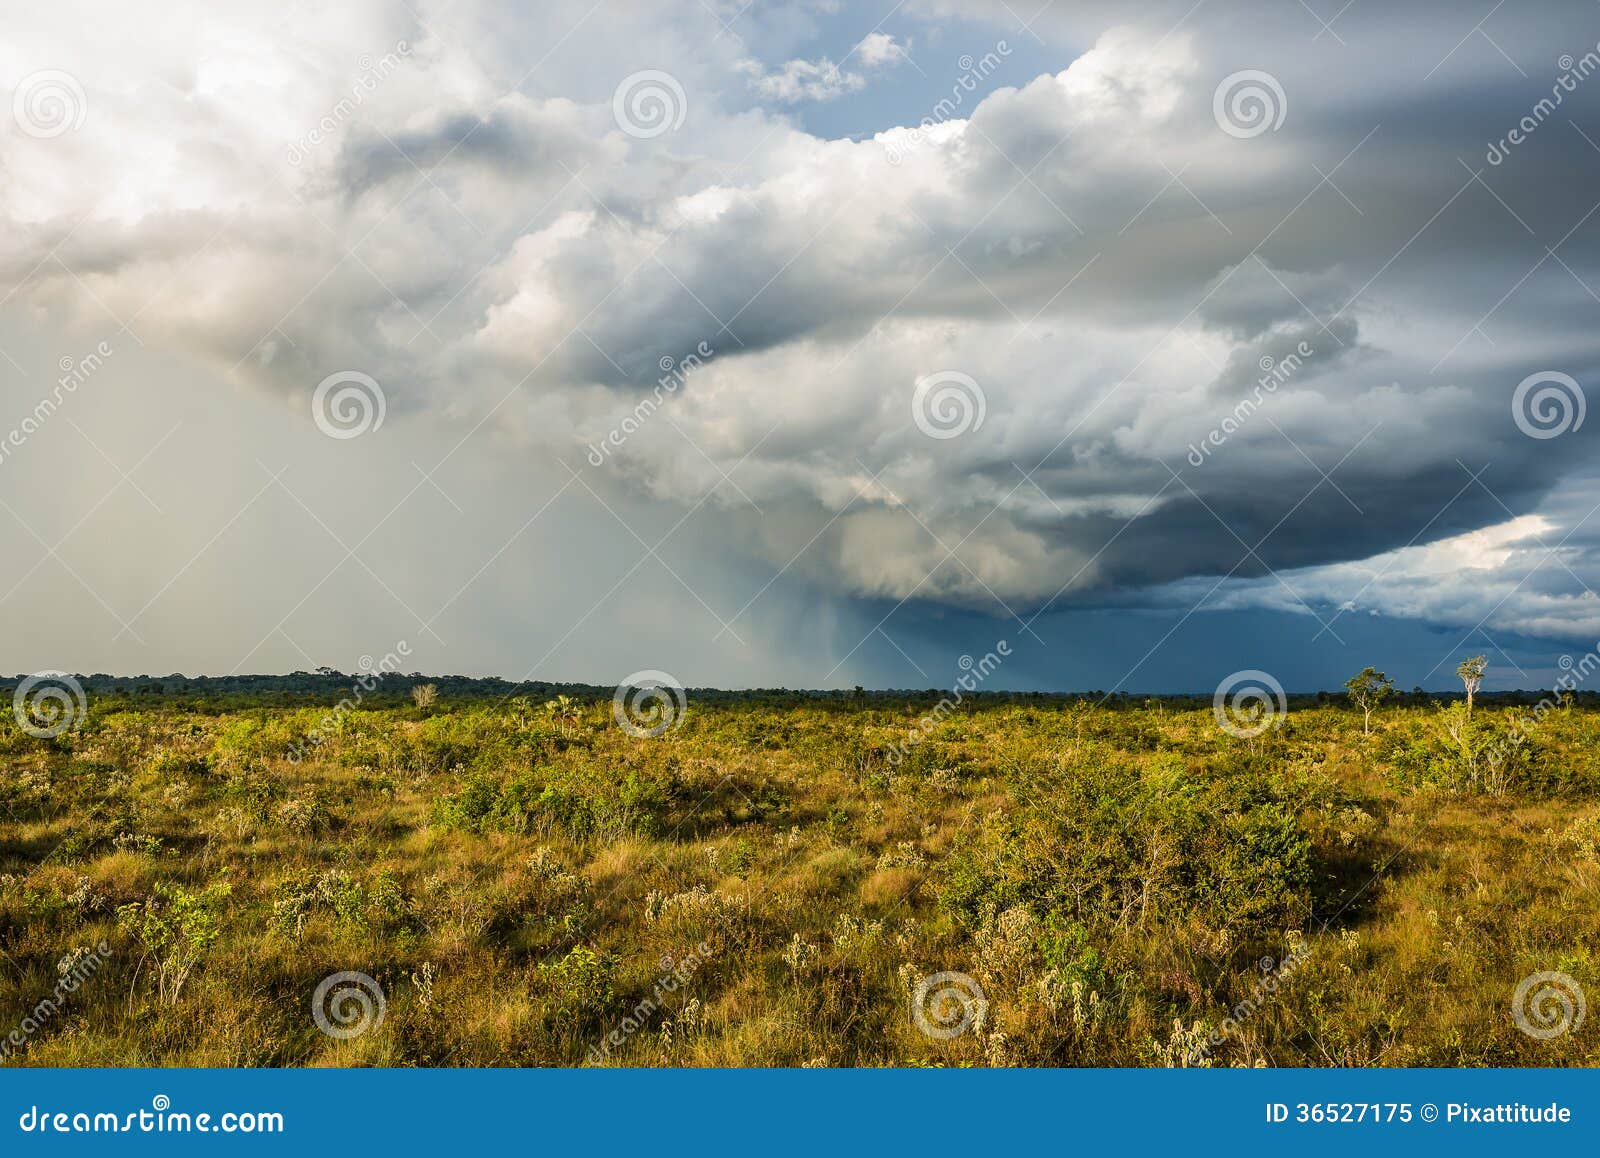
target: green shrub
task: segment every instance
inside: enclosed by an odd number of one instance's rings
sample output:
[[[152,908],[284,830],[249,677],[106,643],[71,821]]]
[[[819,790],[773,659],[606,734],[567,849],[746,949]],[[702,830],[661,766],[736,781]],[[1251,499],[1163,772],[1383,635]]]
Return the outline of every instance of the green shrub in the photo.
[[[143,901],[121,906],[117,910],[119,925],[140,942],[154,966],[159,999],[165,1004],[176,1004],[186,981],[220,936],[222,911],[232,891],[231,884],[219,881],[200,892],[191,892],[180,885],[163,882],[157,885],[153,896]]]
[[[1600,775],[1590,761],[1552,747],[1545,721],[1555,710],[1546,705],[1504,709],[1498,714],[1481,709],[1469,717],[1459,701],[1425,716],[1416,717],[1389,732],[1380,751],[1389,768],[1390,781],[1401,787],[1437,786],[1463,793],[1497,795],[1517,793],[1539,798],[1567,795],[1592,796],[1600,793]]]
[[[499,776],[486,772],[468,773],[458,791],[435,799],[432,812],[433,820],[439,827],[476,833],[499,832],[523,835],[545,832],[553,825],[575,838],[626,833],[654,835],[669,804],[671,790],[634,772],[609,792],[604,784],[570,774],[559,776],[548,768]]]
[[[615,961],[584,946],[578,946],[571,949],[562,959],[542,966],[538,972],[550,999],[550,1016],[559,1025],[576,1028],[614,1011],[615,994],[614,987]]]
[[[1102,764],[1075,767],[1071,774],[1028,781],[1019,791],[1016,810],[990,817],[976,837],[963,843],[939,871],[940,901],[965,925],[976,927],[985,912],[1023,903],[1041,917],[1088,928],[1134,925],[1148,927],[1197,920],[1208,927],[1249,932],[1300,926],[1306,918],[1314,869],[1310,835],[1289,803],[1274,798],[1275,788],[1252,777],[1201,783],[1166,773],[1147,780],[1134,765]]]

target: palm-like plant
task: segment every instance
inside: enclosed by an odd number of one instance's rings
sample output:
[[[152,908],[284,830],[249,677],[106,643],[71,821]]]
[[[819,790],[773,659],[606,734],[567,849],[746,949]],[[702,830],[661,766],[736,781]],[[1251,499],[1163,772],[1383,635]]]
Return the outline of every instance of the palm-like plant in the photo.
[[[566,695],[559,695],[545,703],[545,709],[560,733],[565,738],[569,738],[581,719],[578,702],[574,698]]]

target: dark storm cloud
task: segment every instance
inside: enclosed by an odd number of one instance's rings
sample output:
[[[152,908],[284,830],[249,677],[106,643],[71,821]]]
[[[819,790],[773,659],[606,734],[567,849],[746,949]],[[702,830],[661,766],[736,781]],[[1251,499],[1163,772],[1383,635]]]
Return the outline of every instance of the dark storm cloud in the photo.
[[[1241,600],[1281,597],[1274,573],[1336,567],[1538,515],[1556,534],[1578,506],[1561,488],[1593,454],[1598,419],[1548,440],[1528,436],[1511,411],[1517,384],[1543,370],[1600,382],[1600,341],[1592,324],[1600,279],[1600,76],[1581,78],[1548,113],[1538,105],[1600,39],[1593,6],[1546,3],[1473,15],[1445,2],[1386,9],[1356,4],[1326,27],[1302,5],[1054,5],[1034,26],[1060,56],[1056,70],[989,93],[959,111],[850,141],[805,134],[751,94],[743,49],[703,36],[704,11],[669,21],[643,8],[604,13],[531,82],[516,58],[573,23],[467,5],[454,42],[414,28],[418,49],[338,139],[288,173],[273,155],[338,92],[300,92],[269,132],[259,102],[155,106],[180,180],[90,167],[70,251],[98,274],[92,288],[49,273],[29,289],[53,305],[106,306],[246,380],[300,398],[331,368],[360,367],[392,385],[397,413],[473,415],[543,448],[579,454],[651,397],[664,360],[714,350],[613,456],[595,486],[636,492],[683,511],[704,500],[718,511],[728,554],[763,559],[846,596],[1027,608],[1057,601],[1152,598],[1231,574]],[[611,92],[628,73],[666,67],[683,90],[683,129],[658,137],[629,133],[611,110]],[[7,208],[26,241],[6,260],[19,282],[62,236],[41,206],[59,201],[55,168],[19,167]],[[953,439],[931,438],[915,420],[919,383],[954,372],[977,384],[984,420]],[[1228,133],[1213,98],[1240,69],[1266,73],[1281,127]],[[1005,5],[961,5],[963,29],[1015,30]],[[672,52],[599,54],[638,24]],[[218,152],[218,125],[242,130]],[[1566,612],[1536,611],[1542,630]]]

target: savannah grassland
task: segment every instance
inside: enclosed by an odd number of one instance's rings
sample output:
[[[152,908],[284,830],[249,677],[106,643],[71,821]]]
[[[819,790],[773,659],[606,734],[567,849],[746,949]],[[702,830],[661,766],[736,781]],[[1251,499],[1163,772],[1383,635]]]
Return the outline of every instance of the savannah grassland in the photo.
[[[105,941],[111,954],[3,1063],[33,1065],[1167,1066],[1184,1064],[1309,1066],[1580,1065],[1600,1063],[1600,1026],[1537,1041],[1512,1023],[1512,991],[1525,975],[1559,969],[1600,999],[1600,711],[1584,703],[1554,711],[1507,757],[1507,708],[1480,700],[1475,715],[1408,696],[1383,706],[1369,738],[1341,699],[1295,702],[1279,726],[1252,740],[1221,732],[1206,701],[1106,702],[999,696],[969,700],[894,765],[888,758],[934,701],[887,695],[696,697],[679,728],[651,740],[624,733],[601,693],[546,709],[545,698],[457,697],[422,708],[389,694],[322,724],[335,699],[94,695],[78,729],[44,741],[0,721],[0,1037],[55,989],[62,960]],[[383,1024],[347,1041],[319,1032],[309,1006],[319,980],[341,969],[371,974],[387,996]],[[943,970],[970,974],[989,1002],[981,1023],[946,1041],[918,1031],[910,998],[920,979]],[[1208,1059],[1193,1052],[1258,990],[1269,957],[1277,990],[1240,1018]],[[636,1018],[663,975],[665,957],[686,981]],[[319,727],[324,739],[298,764],[286,755]]]

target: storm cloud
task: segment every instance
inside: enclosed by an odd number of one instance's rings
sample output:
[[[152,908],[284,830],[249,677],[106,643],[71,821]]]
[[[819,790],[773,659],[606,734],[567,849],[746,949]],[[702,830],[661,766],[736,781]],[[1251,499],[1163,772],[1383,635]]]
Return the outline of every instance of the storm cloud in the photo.
[[[381,382],[389,428],[465,430],[549,468],[600,502],[643,504],[666,520],[714,510],[719,566],[808,586],[874,620],[881,605],[984,613],[1019,622],[1074,608],[1265,610],[1310,616],[1332,631],[1351,610],[1555,640],[1594,637],[1593,422],[1577,421],[1600,365],[1600,14],[1590,4],[1538,3],[1472,13],[1442,2],[1386,7],[1048,5],[1026,25],[1004,4],[910,3],[891,27],[805,3],[745,16],[737,5],[353,5],[340,13],[126,7],[87,38],[70,4],[33,14],[0,48],[0,72],[14,86],[46,67],[77,77],[88,109],[78,129],[43,137],[14,124],[0,138],[0,290],[9,305],[87,334],[112,321],[142,342],[201,364],[217,382],[306,414],[317,383],[347,369]],[[850,136],[813,127],[806,109],[820,102],[858,118]]]

